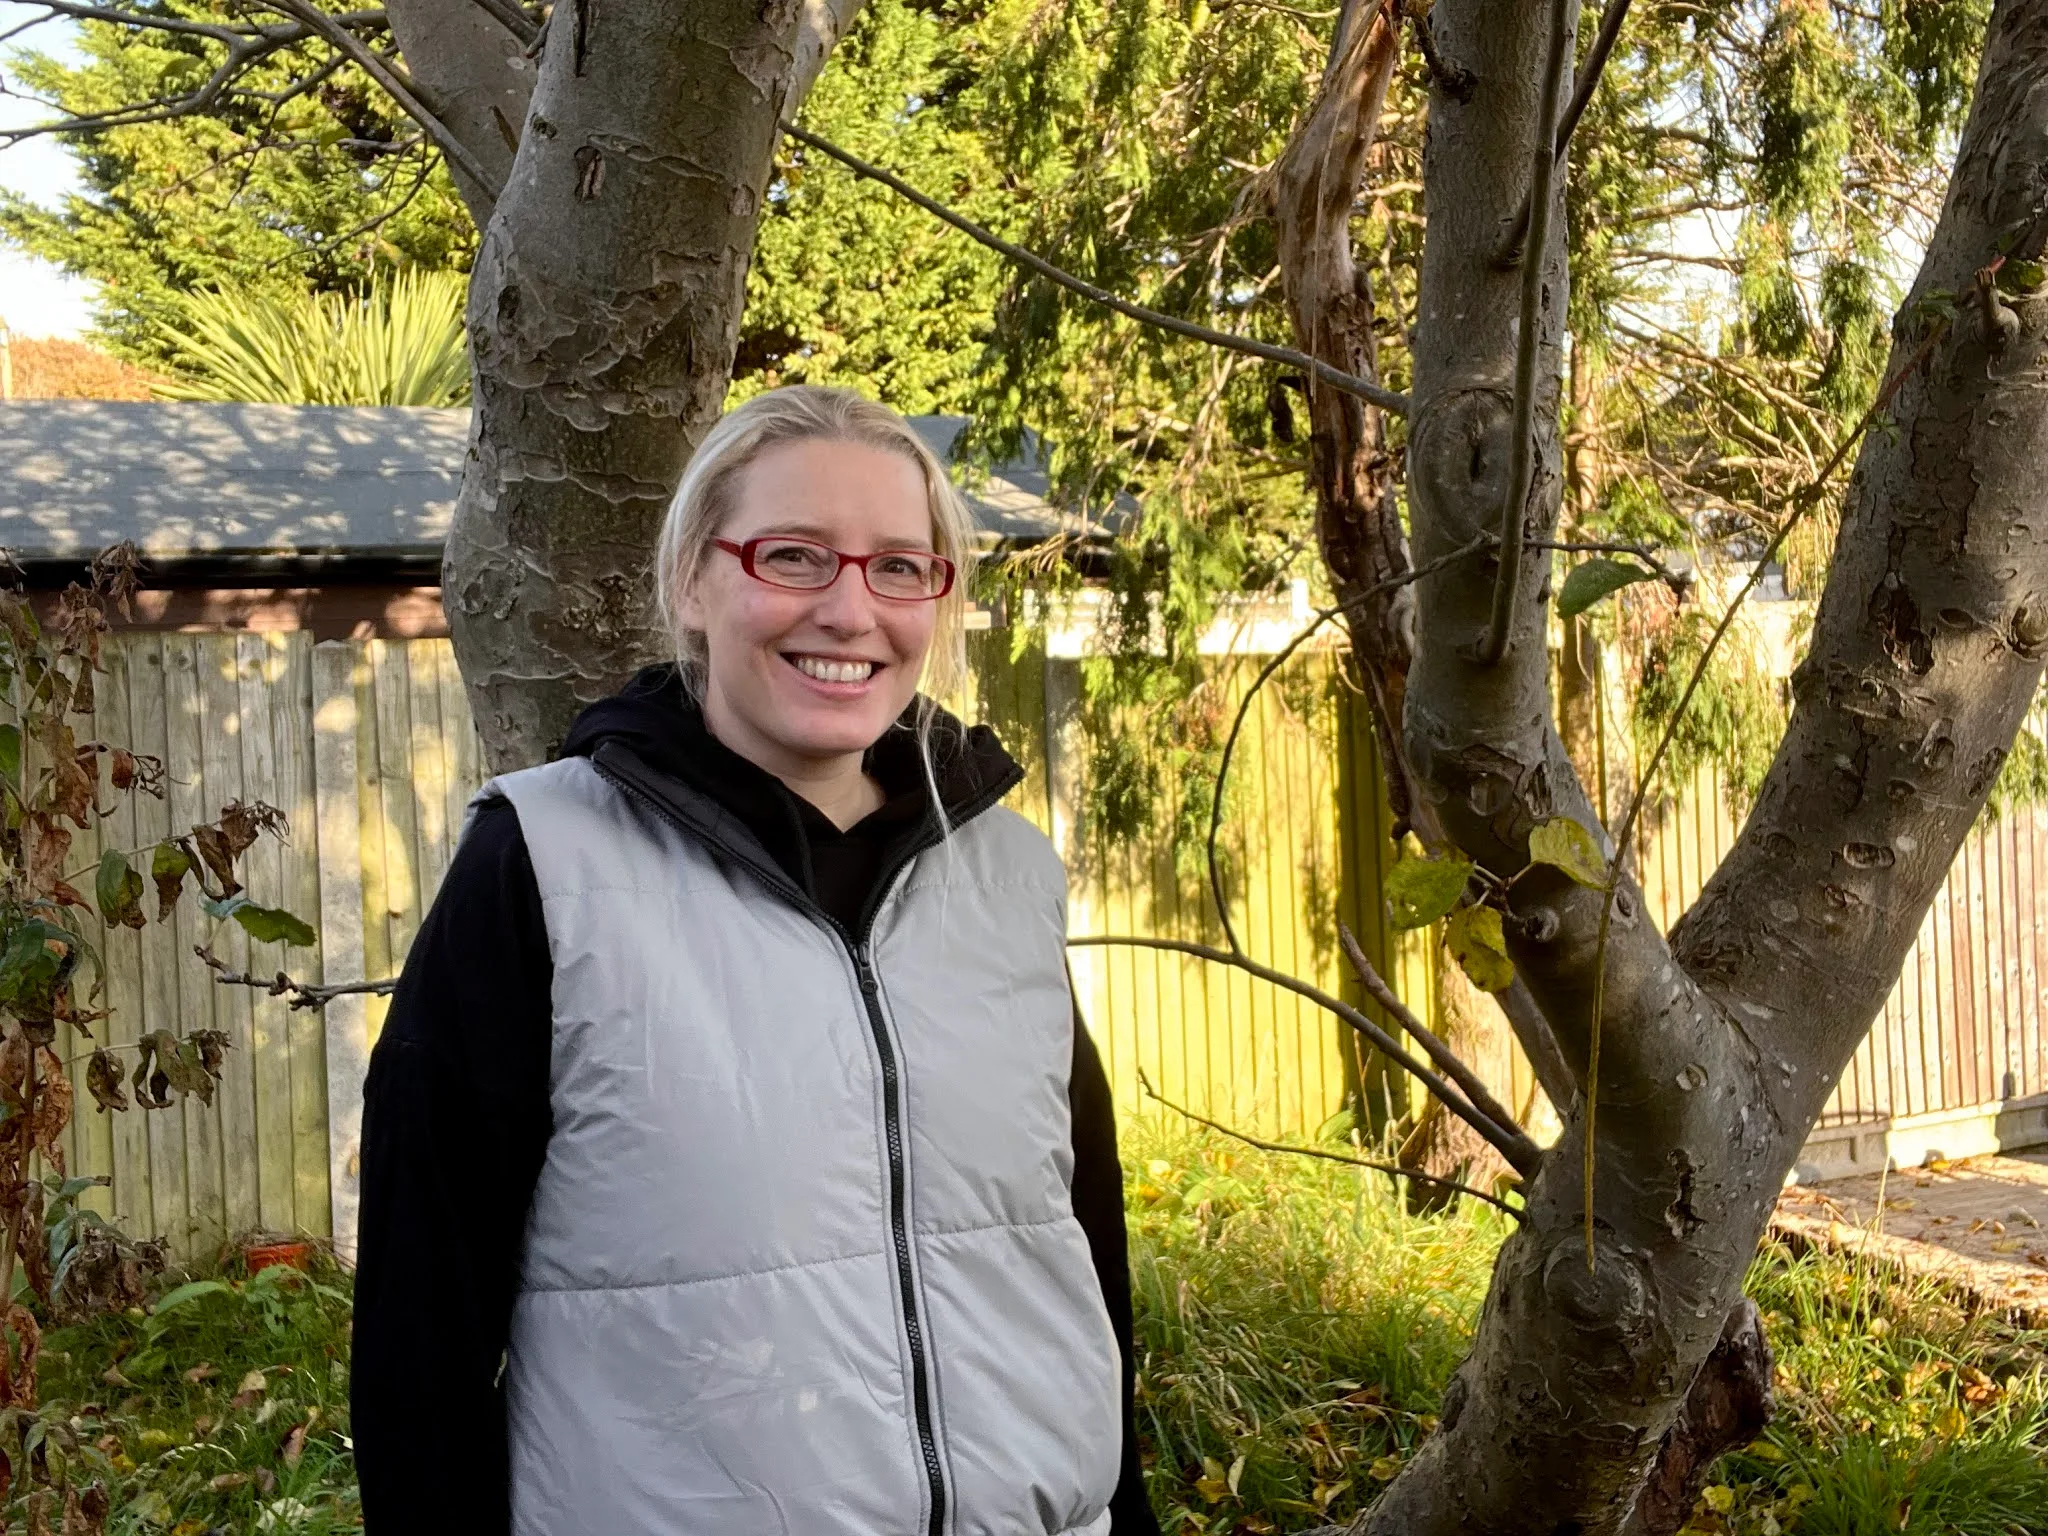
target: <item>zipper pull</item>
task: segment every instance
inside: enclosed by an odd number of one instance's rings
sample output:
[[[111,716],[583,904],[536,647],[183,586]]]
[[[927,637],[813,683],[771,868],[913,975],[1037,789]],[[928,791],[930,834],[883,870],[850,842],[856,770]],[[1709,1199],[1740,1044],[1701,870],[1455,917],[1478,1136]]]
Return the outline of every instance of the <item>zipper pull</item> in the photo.
[[[858,983],[863,995],[870,998],[878,997],[879,983],[867,948],[865,944],[853,947],[852,955],[856,968]]]

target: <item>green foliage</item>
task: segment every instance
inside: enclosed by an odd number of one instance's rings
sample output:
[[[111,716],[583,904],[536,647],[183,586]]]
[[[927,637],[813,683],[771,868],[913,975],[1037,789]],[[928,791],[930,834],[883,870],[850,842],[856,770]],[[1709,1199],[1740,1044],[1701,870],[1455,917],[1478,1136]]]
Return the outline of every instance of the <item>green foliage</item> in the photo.
[[[1387,870],[1383,884],[1393,926],[1401,931],[1422,928],[1450,914],[1464,892],[1475,867],[1470,861],[1456,855],[1440,857],[1402,857]]]
[[[759,226],[733,380],[735,400],[786,382],[851,385],[909,413],[960,411],[970,398],[970,375],[989,335],[989,295],[1000,281],[998,258],[873,182],[860,180],[836,162],[784,140]],[[977,73],[975,34],[937,6],[878,0],[864,9],[803,107],[803,125],[983,222],[1001,226],[1014,221],[1015,199],[1006,196],[987,141],[971,131],[962,97]]]
[[[158,392],[172,399],[266,401],[284,404],[450,406],[468,403],[470,386],[464,323],[466,280],[460,273],[412,271],[373,280],[355,293],[306,293],[291,295],[197,293],[172,296],[158,334],[175,374]]]
[[[253,294],[351,290],[376,272],[394,268],[467,269],[476,235],[437,155],[412,124],[360,74],[344,69],[280,104],[246,101],[222,106],[214,115],[111,128],[69,140],[85,188],[54,212],[0,194],[0,238],[105,285],[99,321],[105,338],[121,356],[156,367],[168,360],[158,328],[177,294],[206,289]],[[195,82],[219,46],[201,39],[87,21],[73,32],[80,63],[23,53],[12,59],[11,82],[79,116],[110,111]],[[280,92],[317,62],[321,49],[289,50],[254,71],[252,90]],[[203,21],[224,21],[239,14],[226,0],[166,0],[157,13]]]
[[[74,1477],[101,1480],[114,1492],[112,1532],[127,1533],[216,1530],[276,1536],[322,1536],[361,1530],[361,1519],[348,1436],[349,1278],[338,1266],[320,1261],[310,1275],[276,1265],[246,1279],[232,1276],[175,1284],[154,1304],[47,1334],[43,1353],[45,1417],[78,1425]]]
[[[1609,883],[1608,866],[1595,838],[1587,828],[1573,818],[1558,816],[1541,823],[1532,830],[1529,839],[1530,862],[1545,864],[1561,870],[1577,883],[1596,889],[1605,889]]]
[[[1624,587],[1655,579],[1655,573],[1639,565],[1596,556],[1572,567],[1558,593],[1556,608],[1561,618],[1575,617]]]
[[[1304,1531],[1360,1512],[1434,1427],[1441,1392],[1465,1350],[1508,1220],[1469,1201],[1445,1214],[1413,1215],[1388,1178],[1142,1122],[1126,1127],[1125,1148],[1141,1382],[1138,1420],[1151,1448],[1152,1498],[1168,1534]],[[2048,1337],[1966,1313],[1928,1282],[1900,1280],[1856,1262],[1765,1247],[1748,1279],[1778,1359],[1778,1418],[1764,1438],[1718,1466],[1688,1536],[2009,1536],[2048,1528]]]
[[[1740,632],[1720,648],[1683,716],[1677,720],[1657,791],[1662,795],[1679,795],[1701,769],[1714,768],[1738,803],[1748,804],[1759,790],[1785,726],[1786,710],[1755,637]],[[1638,683],[1630,705],[1639,754],[1644,762],[1673,716],[1682,692],[1698,665],[1716,618],[1694,603],[1665,614],[1642,638]]]

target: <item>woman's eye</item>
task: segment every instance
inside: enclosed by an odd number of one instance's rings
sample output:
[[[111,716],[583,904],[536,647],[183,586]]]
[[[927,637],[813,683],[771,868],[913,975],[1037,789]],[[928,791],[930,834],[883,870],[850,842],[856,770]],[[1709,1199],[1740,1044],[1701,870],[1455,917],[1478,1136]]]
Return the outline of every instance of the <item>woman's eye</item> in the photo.
[[[888,576],[913,577],[921,577],[925,564],[915,556],[888,556],[875,561],[874,565],[879,574]]]
[[[809,569],[822,563],[822,552],[803,546],[775,546],[765,551],[763,557],[770,563],[794,569]]]

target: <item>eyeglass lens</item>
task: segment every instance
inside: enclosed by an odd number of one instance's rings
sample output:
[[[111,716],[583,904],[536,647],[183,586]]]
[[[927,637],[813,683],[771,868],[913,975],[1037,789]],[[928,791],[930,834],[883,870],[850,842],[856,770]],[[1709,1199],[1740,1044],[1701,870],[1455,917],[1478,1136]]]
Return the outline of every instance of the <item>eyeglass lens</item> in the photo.
[[[775,584],[802,590],[828,586],[838,574],[839,562],[835,551],[807,541],[765,539],[755,542],[753,560],[756,573]],[[894,551],[871,556],[864,567],[868,587],[878,596],[908,599],[927,598],[937,593],[944,584],[944,567],[937,556],[917,551]]]

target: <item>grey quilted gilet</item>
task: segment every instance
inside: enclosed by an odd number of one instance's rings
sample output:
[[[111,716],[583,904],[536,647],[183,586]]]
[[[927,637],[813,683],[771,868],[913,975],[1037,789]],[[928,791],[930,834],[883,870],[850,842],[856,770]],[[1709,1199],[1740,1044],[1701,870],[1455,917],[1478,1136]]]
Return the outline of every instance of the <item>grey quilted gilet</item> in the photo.
[[[1117,1351],[1085,1237],[1071,1210],[1068,1086],[1074,1023],[1064,963],[1065,873],[1044,835],[1006,808],[987,808],[898,874],[866,937],[846,934],[743,853],[748,840],[711,805],[677,808],[580,757],[503,777],[485,788],[516,808],[542,897],[553,961],[552,1135],[529,1221],[506,1374],[515,1533],[536,1536],[1104,1536],[1120,1458]]]

